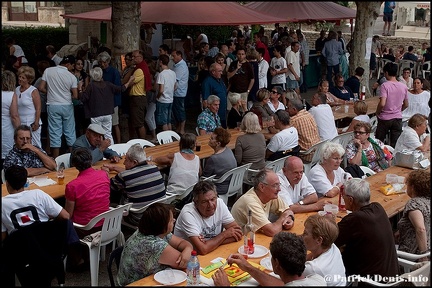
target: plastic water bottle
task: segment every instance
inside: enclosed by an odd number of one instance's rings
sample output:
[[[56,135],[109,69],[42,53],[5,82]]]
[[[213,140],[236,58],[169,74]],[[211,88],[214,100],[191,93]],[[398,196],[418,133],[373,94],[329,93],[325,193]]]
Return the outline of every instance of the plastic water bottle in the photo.
[[[346,209],[345,204],[345,200],[344,202],[343,196],[345,192],[344,190],[345,188],[345,184],[347,179],[347,175],[348,174],[344,173],[343,180],[343,184],[340,188],[339,199],[338,206],[340,211],[345,211]]]
[[[248,212],[248,221],[246,225],[244,227],[244,233],[243,231],[244,237],[244,254],[253,254],[254,252],[255,235],[254,230],[254,226],[252,222],[252,212],[250,209]]]
[[[197,253],[194,249],[191,253],[191,257],[187,265],[186,274],[187,272],[187,286],[198,286],[200,283],[200,264],[197,255]]]

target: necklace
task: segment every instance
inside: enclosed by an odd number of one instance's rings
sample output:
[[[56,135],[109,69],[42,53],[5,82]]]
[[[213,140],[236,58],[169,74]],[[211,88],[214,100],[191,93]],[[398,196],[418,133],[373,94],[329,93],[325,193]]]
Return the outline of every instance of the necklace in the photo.
[[[193,150],[191,149],[182,149],[180,152],[187,154],[194,154]]]

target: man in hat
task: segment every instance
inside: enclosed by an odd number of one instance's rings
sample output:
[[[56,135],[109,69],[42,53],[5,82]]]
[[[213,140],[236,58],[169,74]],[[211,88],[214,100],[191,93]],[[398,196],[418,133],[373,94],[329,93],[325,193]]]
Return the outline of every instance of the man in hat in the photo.
[[[91,151],[92,159],[92,164],[103,159],[103,157],[111,160],[111,162],[119,162],[120,156],[113,150],[108,148],[111,144],[110,140],[104,138],[105,130],[98,124],[93,123],[89,125],[87,129],[85,134],[77,138],[72,148],[73,151],[77,149],[82,147],[87,148]]]

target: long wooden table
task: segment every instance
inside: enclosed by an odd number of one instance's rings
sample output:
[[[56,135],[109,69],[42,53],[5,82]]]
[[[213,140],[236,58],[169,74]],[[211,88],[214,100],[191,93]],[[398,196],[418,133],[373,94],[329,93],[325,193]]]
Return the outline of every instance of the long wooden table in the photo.
[[[29,187],[28,189],[41,189],[55,199],[64,197],[65,189],[65,185],[77,177],[79,171],[74,167],[65,169],[65,177],[63,185],[54,184],[48,186],[40,187],[33,183]],[[152,147],[146,147],[145,150],[147,156],[153,156],[153,158],[166,155],[171,152],[174,153],[179,151],[179,144],[176,140],[175,142],[159,145]],[[201,142],[201,151],[195,151],[196,155],[202,160],[207,158],[214,154],[214,150],[207,144],[211,134],[197,136],[197,141]],[[227,147],[234,149],[237,137],[244,134],[244,133],[236,129],[229,129],[231,135],[231,139]],[[57,181],[56,171],[48,173],[35,177],[47,177],[55,181]],[[97,161],[93,167],[99,169],[101,168],[103,164],[112,163],[108,160]],[[5,184],[2,184],[2,197],[8,194]],[[123,167],[124,158],[118,163],[115,164]],[[116,176],[116,172],[111,172],[110,177]]]
[[[346,118],[353,118],[357,116],[354,112],[353,104],[351,102],[350,104],[337,106],[332,107],[332,109],[335,121],[340,120]],[[373,97],[371,97],[364,100],[368,106],[367,115],[371,115],[375,113],[380,98],[377,96]],[[348,112],[345,112],[345,106],[348,106]]]
[[[371,202],[379,202],[385,210],[389,218],[394,216],[403,210],[407,201],[409,200],[409,196],[405,193],[391,195],[387,196],[379,191],[379,187],[386,185],[386,174],[395,174],[406,177],[413,170],[397,166],[393,166],[380,173],[371,176],[366,179],[370,183],[371,198]],[[241,241],[218,246],[220,247],[206,255],[200,255],[199,258],[201,268],[211,264],[211,260],[220,257],[226,258],[233,253],[237,253],[238,248],[243,245]],[[308,213],[297,213],[295,216],[295,224],[292,229],[287,231],[300,235],[303,233],[305,220],[311,215],[312,215],[318,212],[310,212]],[[155,286],[160,284],[154,280],[154,275],[151,275],[127,285],[130,286]],[[261,245],[268,248],[272,238],[260,233],[256,233],[256,244]],[[343,217],[347,215],[347,211],[339,211],[336,219],[338,223]],[[338,204],[338,196],[327,199],[334,204]],[[263,257],[249,260],[252,262],[259,263],[262,258],[269,256],[268,254]],[[185,286],[187,282],[183,282],[177,286]]]

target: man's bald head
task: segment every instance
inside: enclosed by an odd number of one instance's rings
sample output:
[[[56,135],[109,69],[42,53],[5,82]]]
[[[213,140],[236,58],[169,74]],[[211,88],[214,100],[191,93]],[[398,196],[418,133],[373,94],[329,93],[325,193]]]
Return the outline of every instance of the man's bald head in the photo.
[[[284,174],[292,186],[298,184],[302,178],[304,169],[303,166],[303,162],[299,157],[295,156],[291,156],[286,159],[284,163],[284,167],[282,169]]]

